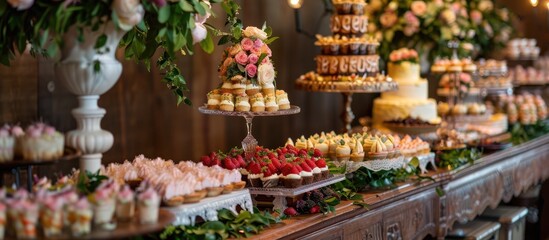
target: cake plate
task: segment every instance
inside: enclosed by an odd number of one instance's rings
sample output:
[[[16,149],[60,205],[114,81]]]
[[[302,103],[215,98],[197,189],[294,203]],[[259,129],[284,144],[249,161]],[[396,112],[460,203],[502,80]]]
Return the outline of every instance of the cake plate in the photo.
[[[344,132],[351,133],[352,129],[351,124],[355,117],[351,106],[353,101],[352,96],[355,93],[377,93],[398,90],[398,83],[391,81],[385,81],[381,82],[371,81],[328,81],[312,80],[302,77],[296,81],[295,85],[297,89],[314,92],[341,93],[343,96],[343,111],[341,115],[341,118],[344,124]]]
[[[300,112],[300,108],[296,106],[292,105],[290,109],[280,110],[273,112],[266,112],[268,111],[260,112],[254,112],[250,111],[242,112],[235,111],[229,112],[230,111],[215,110],[209,109],[205,106],[199,107],[198,111],[204,114],[214,115],[231,116],[244,117],[246,121],[247,131],[247,135],[242,142],[242,146],[245,152],[245,156],[247,160],[251,160],[255,153],[256,146],[258,145],[258,141],[253,137],[252,132],[252,121],[254,117],[278,116],[291,115],[296,114]]]
[[[282,211],[287,208],[287,204],[286,197],[295,197],[301,194],[317,189],[328,186],[335,183],[345,180],[345,175],[342,174],[338,175],[334,175],[326,179],[299,187],[295,188],[258,188],[252,187],[248,188],[252,195],[259,195],[272,196],[274,197],[273,206],[273,210],[278,210]]]

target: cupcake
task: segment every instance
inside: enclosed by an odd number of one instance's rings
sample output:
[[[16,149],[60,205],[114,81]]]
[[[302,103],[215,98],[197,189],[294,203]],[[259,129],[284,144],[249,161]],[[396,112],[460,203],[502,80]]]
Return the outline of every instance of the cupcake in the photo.
[[[329,169],[326,163],[324,158],[321,158],[317,160],[316,159],[315,163],[317,167],[321,170],[321,179],[327,179],[329,176]]]
[[[137,195],[138,202],[137,206],[139,218],[140,223],[144,224],[151,223],[156,223],[158,220],[159,211],[160,203],[160,198],[156,191],[152,187],[148,187],[142,192]]]
[[[265,103],[266,111],[269,112],[274,112],[279,110],[279,107],[276,102],[276,98],[274,94],[267,94],[265,98]]]
[[[274,83],[270,82],[271,83],[265,83],[261,85],[262,91],[262,92],[264,95],[275,94],[275,88]]]
[[[386,147],[381,140],[382,139],[377,139],[375,143],[372,146],[369,153],[368,154],[369,158],[373,160],[379,160],[387,158],[387,154]]]
[[[314,144],[314,148],[318,149],[322,154],[322,156],[327,156],[329,149],[329,145],[327,144],[327,140],[324,138],[319,138],[317,142]]]
[[[108,228],[110,223],[111,223],[115,212],[116,204],[116,193],[117,187],[113,180],[109,180],[107,181],[103,181],[100,185],[91,196],[93,205],[94,217],[94,224],[104,228]]]
[[[351,152],[351,148],[346,144],[345,140],[341,139],[341,141],[340,139],[336,148],[336,156],[337,160],[342,161],[348,161],[350,158]]]
[[[365,153],[364,152],[362,144],[358,141],[355,142],[355,147],[352,149],[351,154],[351,160],[355,162],[360,162],[364,160]]]
[[[224,94],[228,93],[232,93],[232,88],[233,90],[232,83],[230,81],[227,81],[223,82],[223,83],[221,87],[221,93]]]
[[[234,111],[234,98],[232,94],[230,93],[224,93],[221,95],[220,110],[225,111]]]
[[[232,94],[234,95],[238,95],[245,94],[246,90],[246,85],[244,81],[244,83],[239,80],[240,81],[233,81],[232,86]]]
[[[63,156],[64,144],[64,137],[61,133],[57,132],[54,128],[43,123],[38,123],[31,125],[27,128],[25,136],[22,137],[21,142],[21,146],[23,158],[27,160],[49,160],[59,158]]]
[[[241,95],[237,95],[236,98],[236,102],[235,107],[236,111],[241,112],[245,112],[250,111],[251,107],[249,102],[249,98],[247,95],[243,94]]]
[[[221,101],[221,93],[219,89],[214,89],[207,94],[207,108],[210,109],[216,110],[219,109],[219,105]]]
[[[302,170],[300,171],[300,175],[302,179],[302,185],[305,185],[313,183],[314,178],[313,174],[312,169],[307,163],[304,162],[300,164],[300,166]]]
[[[252,111],[253,112],[261,112],[265,111],[265,103],[263,95],[260,93],[258,93],[252,96],[251,97],[251,102],[250,100]]]
[[[276,90],[276,101],[280,110],[283,110],[290,109],[290,104],[287,93],[283,90]]]
[[[288,163],[283,167],[282,172],[282,177],[281,177],[284,187],[289,188],[296,188],[301,186],[302,184],[302,178],[300,174],[300,172],[296,165],[290,164]]]
[[[272,171],[268,170],[262,174],[264,175],[260,177],[260,179],[264,188],[273,188],[278,186],[280,177],[279,176],[277,173],[272,173],[270,172]]]
[[[262,172],[261,167],[258,163],[254,162],[252,162],[248,165],[247,169],[249,174],[248,175],[248,182],[249,180],[251,186],[254,187],[260,187],[264,186],[262,184],[261,177],[263,177],[263,173]]]
[[[132,219],[134,215],[135,211],[134,193],[128,185],[124,185],[120,191],[118,193],[117,197],[116,216],[117,220],[122,221],[128,221]]]
[[[437,111],[440,116],[446,116],[448,115],[450,111],[450,107],[448,103],[444,102],[439,102],[437,107]]]
[[[55,236],[61,234],[63,229],[64,224],[63,219],[63,203],[61,198],[53,197],[46,197],[42,204],[42,209],[40,213],[40,221],[42,228],[44,232],[44,236],[49,237]]]
[[[387,158],[392,158],[396,157],[396,153],[394,145],[392,141],[387,138],[383,142],[383,143],[386,147],[387,151]]]
[[[376,142],[376,138],[373,136],[368,137],[370,138],[365,138],[363,144],[363,149],[365,149],[369,151],[372,147],[372,145]]]
[[[73,236],[80,236],[88,234],[91,232],[91,227],[93,212],[87,198],[83,198],[73,204],[72,209],[69,213],[69,219],[71,232]]]
[[[260,86],[256,84],[255,85],[252,81],[248,80],[246,86],[246,91],[245,91],[248,96],[251,96],[256,94],[260,92],[261,90]]]
[[[295,147],[298,149],[305,149],[305,151],[308,147],[308,145],[307,141],[303,135],[298,139],[297,139],[295,143]]]
[[[5,127],[0,128],[0,162],[11,161],[13,160],[14,154],[15,143],[15,139],[11,134],[11,130],[8,125],[3,126]]]
[[[331,160],[335,160],[336,158],[336,150],[338,146],[338,142],[336,138],[333,138],[329,140],[329,145],[328,156]]]
[[[465,115],[467,112],[467,106],[466,106],[463,104],[457,104],[453,107],[452,112],[452,114],[456,116]]]

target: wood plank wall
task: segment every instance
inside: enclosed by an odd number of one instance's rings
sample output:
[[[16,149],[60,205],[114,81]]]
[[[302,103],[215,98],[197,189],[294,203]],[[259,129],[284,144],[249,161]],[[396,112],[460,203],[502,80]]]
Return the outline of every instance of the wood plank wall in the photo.
[[[195,160],[211,151],[226,150],[239,144],[246,134],[244,119],[202,115],[196,109],[205,102],[207,92],[219,84],[216,70],[221,58],[222,47],[218,47],[211,56],[198,50],[196,55],[181,57],[178,63],[191,87],[189,95],[194,103],[192,107],[175,105],[175,98],[160,80],[161,73],[154,68],[149,72],[142,66],[130,61],[123,61],[124,70],[119,82],[108,92],[101,97],[99,105],[108,111],[101,126],[114,134],[115,142],[113,148],[104,155],[104,163],[117,162],[142,154],[151,157],[157,156],[177,160]],[[288,137],[296,138],[318,132],[342,129],[340,117],[342,109],[342,97],[338,94],[302,92],[294,89],[292,82],[302,74],[315,68],[314,56],[320,51],[314,46],[314,40],[296,32],[294,22],[294,12],[284,0],[241,0],[241,17],[245,25],[261,26],[265,21],[272,27],[275,35],[282,37],[271,45],[277,73],[277,85],[288,92],[292,103],[301,107],[302,112],[297,115],[254,119],[253,134],[263,146],[280,147]],[[23,56],[9,68],[0,66],[0,122],[19,122],[26,123],[40,118],[65,132],[76,127],[70,112],[77,104],[74,96],[67,92],[53,74],[53,61],[45,59],[34,60],[28,56]],[[304,31],[329,35],[329,17],[323,16],[324,8],[322,1],[305,1],[300,12]],[[355,94],[353,106],[357,118],[371,113],[372,99],[378,95]],[[221,27],[224,21],[224,14],[219,14],[212,24]],[[517,1],[503,1],[522,11],[526,8]],[[541,37],[547,40],[549,29]],[[68,162],[66,168],[77,165]],[[216,13],[222,13],[221,9],[216,6]],[[527,19],[527,14],[520,13]],[[122,54],[119,50],[119,60]]]

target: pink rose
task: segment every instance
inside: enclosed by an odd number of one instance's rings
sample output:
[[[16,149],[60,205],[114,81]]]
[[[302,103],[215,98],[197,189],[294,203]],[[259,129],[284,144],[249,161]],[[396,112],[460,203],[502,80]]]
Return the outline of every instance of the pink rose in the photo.
[[[380,18],[380,22],[383,27],[388,28],[392,27],[393,25],[397,23],[398,19],[398,18],[394,11],[387,11],[381,15]]]
[[[256,54],[252,53],[248,56],[248,58],[249,62],[253,64],[256,64],[258,60],[259,57]]]
[[[408,26],[415,27],[419,27],[420,23],[419,20],[412,12],[408,11],[406,13],[405,11],[404,17],[406,21]]]
[[[248,57],[244,51],[242,51],[238,53],[235,57],[236,62],[242,65],[246,65],[248,61]]]
[[[423,1],[413,1],[410,7],[413,13],[417,16],[422,16],[426,13],[427,9],[427,6],[425,2]]]
[[[264,64],[270,63],[270,61],[269,57],[265,57],[262,61],[261,63]]]
[[[8,0],[7,2],[14,8],[15,8],[20,11],[28,9],[33,6],[34,0]]]
[[[261,48],[261,52],[264,53],[266,53],[268,57],[271,57],[272,56],[272,52],[270,48],[269,49],[268,45],[264,44]]]
[[[408,25],[403,29],[403,33],[407,36],[411,36],[416,33],[419,29],[419,28],[415,26]]]
[[[254,41],[249,38],[243,38],[241,42],[242,49],[247,50],[245,51],[250,51],[254,46]]]
[[[473,10],[472,12],[471,10],[470,17],[471,15],[471,19],[475,24],[479,24],[483,21],[482,20],[483,17],[481,12],[477,10]]]
[[[453,3],[451,7],[452,7],[452,9],[456,14],[460,12],[461,6],[461,4],[456,2],[454,3]]]
[[[253,76],[254,78],[257,72],[257,66],[256,66],[253,64],[249,64],[247,65],[246,65],[245,69],[247,73],[248,76],[253,78]]]
[[[254,42],[254,47],[259,48],[261,48],[263,45],[264,44],[262,40],[258,39],[257,38]]]
[[[404,59],[409,59],[410,57],[409,51],[402,51],[401,55],[401,59],[406,60]]]
[[[418,56],[418,53],[414,50],[413,49],[409,51],[410,55],[410,57],[415,58],[419,57]]]

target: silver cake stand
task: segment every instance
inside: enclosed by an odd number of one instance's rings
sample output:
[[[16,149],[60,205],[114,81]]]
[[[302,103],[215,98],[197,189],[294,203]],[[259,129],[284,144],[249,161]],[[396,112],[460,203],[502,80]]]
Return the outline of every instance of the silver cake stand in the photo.
[[[253,112],[249,111],[245,112],[231,111],[233,112],[227,111],[207,109],[206,105],[198,108],[199,112],[206,114],[212,115],[231,116],[244,117],[246,121],[247,131],[247,135],[242,142],[242,146],[245,152],[245,156],[247,160],[252,159],[255,153],[256,146],[258,145],[258,141],[253,137],[252,132],[252,121],[254,117],[261,117],[278,116],[291,115],[296,114],[300,112],[300,107],[292,105],[290,109],[280,110],[272,112],[266,112],[268,111],[260,112]]]

